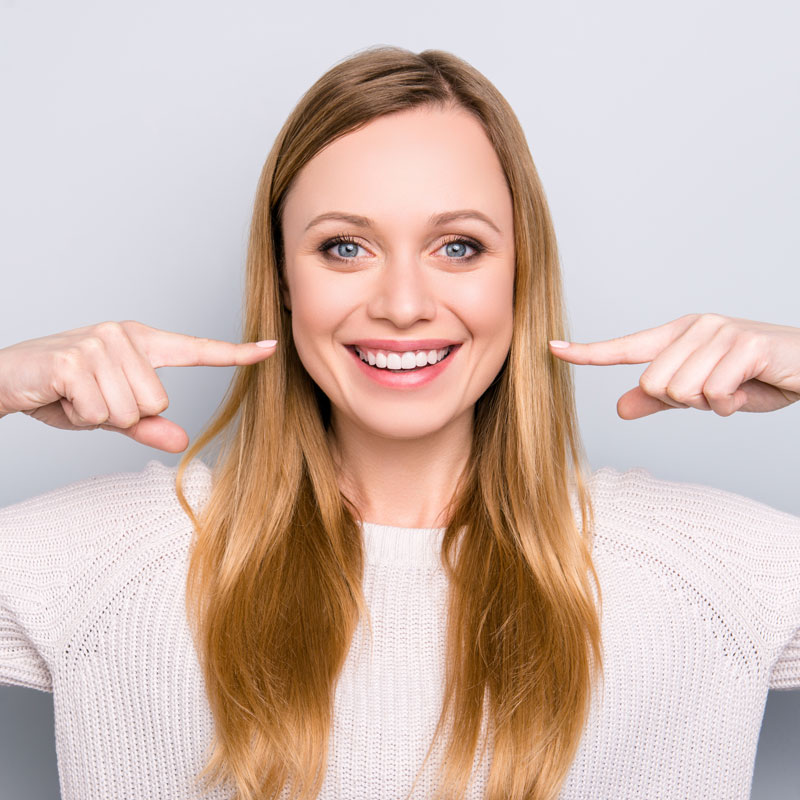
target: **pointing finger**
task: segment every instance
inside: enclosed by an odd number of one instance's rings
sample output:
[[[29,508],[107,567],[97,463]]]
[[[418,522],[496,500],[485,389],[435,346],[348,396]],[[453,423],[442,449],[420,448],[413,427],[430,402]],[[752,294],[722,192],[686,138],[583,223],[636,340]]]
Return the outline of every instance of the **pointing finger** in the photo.
[[[575,364],[602,365],[625,364],[638,364],[652,361],[664,349],[694,323],[699,315],[690,314],[656,327],[608,340],[589,343],[580,343],[572,342],[565,348],[555,346],[550,341],[550,350],[553,355]]]
[[[261,344],[253,343],[236,343],[199,337],[161,330],[136,322],[127,330],[137,349],[148,358],[152,367],[157,368],[164,366],[222,366],[249,365],[264,360],[275,352],[276,344],[275,339]]]

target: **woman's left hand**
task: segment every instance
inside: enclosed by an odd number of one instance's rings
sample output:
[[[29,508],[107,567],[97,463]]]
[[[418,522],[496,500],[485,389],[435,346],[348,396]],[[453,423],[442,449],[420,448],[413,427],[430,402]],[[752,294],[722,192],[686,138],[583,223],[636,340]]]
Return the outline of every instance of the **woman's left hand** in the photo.
[[[563,350],[549,345],[552,354],[570,363],[596,365],[651,363],[640,377],[639,386],[626,392],[617,402],[617,414],[624,419],[633,419],[672,408],[694,408],[713,411],[721,416],[728,416],[737,411],[764,412],[780,409],[800,399],[800,328],[772,324],[708,313],[686,315],[663,325],[606,341],[587,343],[572,343]]]

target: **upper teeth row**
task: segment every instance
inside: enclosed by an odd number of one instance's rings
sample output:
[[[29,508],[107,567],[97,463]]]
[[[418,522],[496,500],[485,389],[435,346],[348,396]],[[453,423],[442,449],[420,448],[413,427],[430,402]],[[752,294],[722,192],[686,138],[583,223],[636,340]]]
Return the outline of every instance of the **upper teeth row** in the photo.
[[[444,358],[453,346],[449,346],[439,350],[421,351],[410,351],[402,353],[381,351],[364,351],[356,346],[356,351],[362,360],[378,368],[399,369],[410,369],[436,363]]]

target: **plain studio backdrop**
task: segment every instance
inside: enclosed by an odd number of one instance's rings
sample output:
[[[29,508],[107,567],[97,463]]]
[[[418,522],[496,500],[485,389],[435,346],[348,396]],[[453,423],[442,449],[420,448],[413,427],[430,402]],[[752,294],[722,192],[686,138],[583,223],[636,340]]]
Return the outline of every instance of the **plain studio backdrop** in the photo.
[[[246,238],[258,175],[279,128],[303,92],[335,62],[376,43],[448,50],[470,62],[496,84],[519,116],[549,200],[560,245],[572,339],[595,342],[659,325],[687,313],[709,312],[800,327],[800,159],[800,59],[796,42],[800,11],[794,2],[738,3],[682,0],[659,4],[635,2],[483,2],[327,3],[209,2],[165,0],[131,3],[0,0],[0,347],[105,320],[135,319],[168,330],[238,342]],[[800,403],[769,414],[739,413],[727,418],[693,409],[668,411],[628,422],[616,416],[616,398],[637,384],[645,365],[573,366],[581,430],[592,467],[644,467],[660,478],[713,485],[800,515]],[[59,431],[18,413],[0,420],[0,507],[95,474],[141,469],[151,457],[175,465],[179,456],[147,448],[117,433]],[[0,687],[0,798],[54,800],[58,795],[51,695],[31,690]],[[770,692],[755,767],[752,798],[800,798],[800,692]],[[160,369],[171,402],[166,414],[195,437],[222,399],[234,368]]]

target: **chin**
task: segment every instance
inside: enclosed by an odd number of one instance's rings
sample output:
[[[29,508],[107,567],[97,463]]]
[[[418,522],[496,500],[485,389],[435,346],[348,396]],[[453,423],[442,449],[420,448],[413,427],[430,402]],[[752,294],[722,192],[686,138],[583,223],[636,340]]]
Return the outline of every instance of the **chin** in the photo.
[[[423,438],[436,433],[445,426],[431,419],[420,419],[420,414],[410,409],[407,414],[396,414],[382,415],[376,419],[373,415],[356,417],[359,425],[364,429],[375,435],[388,439],[399,440],[409,440]]]

